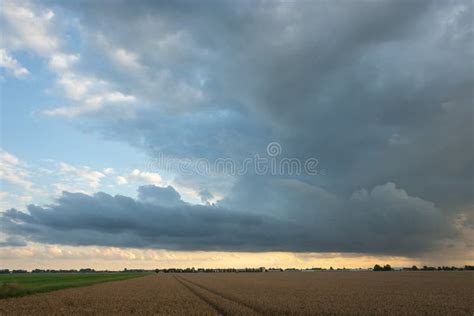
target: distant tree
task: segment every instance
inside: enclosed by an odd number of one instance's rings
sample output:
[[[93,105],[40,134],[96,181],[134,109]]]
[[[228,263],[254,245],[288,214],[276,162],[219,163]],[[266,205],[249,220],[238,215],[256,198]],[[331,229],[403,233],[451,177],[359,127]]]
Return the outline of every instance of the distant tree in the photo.
[[[387,264],[383,267],[383,271],[392,271],[392,269],[390,265],[388,264]]]
[[[373,271],[391,271],[392,269],[390,265],[388,264],[384,265],[383,267],[377,264],[376,264],[373,269]]]
[[[383,271],[383,269],[380,265],[376,264],[375,265],[373,269],[373,271]]]
[[[413,265],[411,269],[413,271],[417,271],[418,269],[419,268],[415,265]]]

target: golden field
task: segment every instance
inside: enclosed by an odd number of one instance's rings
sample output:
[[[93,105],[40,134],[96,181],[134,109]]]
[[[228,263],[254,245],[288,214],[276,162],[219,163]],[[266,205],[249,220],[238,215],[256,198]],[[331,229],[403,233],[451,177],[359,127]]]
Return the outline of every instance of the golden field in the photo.
[[[467,271],[433,272],[288,272],[246,273],[190,273],[170,274],[160,273],[137,278],[26,296],[0,300],[0,313],[6,315],[22,315],[119,314],[206,315],[250,315],[255,314],[278,315],[332,315],[336,314],[419,315],[472,315],[474,311],[474,273]]]

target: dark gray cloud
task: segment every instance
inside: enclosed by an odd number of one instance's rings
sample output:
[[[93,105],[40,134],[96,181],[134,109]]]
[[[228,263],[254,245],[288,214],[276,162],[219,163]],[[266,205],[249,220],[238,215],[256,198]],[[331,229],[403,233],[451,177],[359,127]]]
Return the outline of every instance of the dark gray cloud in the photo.
[[[181,199],[180,194],[171,186],[163,187],[159,187],[152,185],[146,185],[138,188],[138,199],[143,202],[169,208],[174,207],[184,206],[185,204]]]
[[[23,238],[19,237],[8,236],[5,240],[0,242],[0,247],[19,247],[26,246],[27,244],[24,240]]]
[[[410,254],[424,252],[442,247],[444,242],[456,237],[457,232],[451,222],[431,203],[415,197],[411,197],[391,183],[375,187],[371,191],[361,190],[346,199],[339,199],[321,189],[316,189],[295,180],[266,183],[274,196],[274,201],[249,201],[247,206],[226,201],[225,205],[239,207],[238,210],[219,205],[211,206],[191,205],[174,200],[176,193],[172,187],[162,188],[147,186],[139,188],[139,199],[100,193],[90,196],[80,193],[64,193],[55,204],[42,207],[29,204],[26,214],[12,208],[1,215],[2,229],[5,233],[35,242],[73,245],[93,245],[191,250],[255,251],[326,251],[361,252],[397,254]],[[169,204],[172,194],[174,206]],[[315,203],[310,206],[309,199]]]

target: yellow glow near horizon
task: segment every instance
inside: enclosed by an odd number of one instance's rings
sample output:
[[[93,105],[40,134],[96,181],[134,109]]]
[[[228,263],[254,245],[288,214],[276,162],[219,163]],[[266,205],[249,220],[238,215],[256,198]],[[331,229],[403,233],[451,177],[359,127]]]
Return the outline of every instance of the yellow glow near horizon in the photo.
[[[395,267],[401,267],[429,265],[437,266],[441,265],[460,266],[472,263],[472,253],[467,253],[462,256],[434,256],[414,258],[399,256],[381,256],[352,253],[302,253],[280,252],[234,252],[174,251],[90,246],[85,247],[33,244],[25,247],[7,248],[0,249],[1,268],[16,269],[73,269],[86,268],[117,270],[136,268],[150,269],[175,267],[180,268],[194,267],[199,268],[235,268],[256,267],[307,268],[316,267],[327,268],[331,267],[338,268],[365,268],[372,267],[376,264],[389,264]]]

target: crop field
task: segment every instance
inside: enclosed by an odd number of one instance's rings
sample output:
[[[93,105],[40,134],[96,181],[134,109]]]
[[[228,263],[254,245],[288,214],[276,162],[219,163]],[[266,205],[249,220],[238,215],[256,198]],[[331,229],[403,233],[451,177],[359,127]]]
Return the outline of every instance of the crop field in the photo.
[[[135,277],[144,276],[144,274],[138,273],[40,273],[36,274],[26,273],[24,274],[18,274],[0,275],[0,298],[13,297],[21,296],[34,293],[51,291],[65,288],[89,285],[102,282],[111,281],[122,280]]]
[[[474,273],[466,271],[454,272],[332,272],[232,273],[154,274],[126,280],[97,284],[85,287],[67,289],[17,298],[0,299],[0,314],[48,315],[55,314],[63,315],[76,314],[143,314],[182,315],[255,315],[259,314],[272,315],[290,314],[305,315],[351,314],[412,315],[472,315],[474,311]]]

